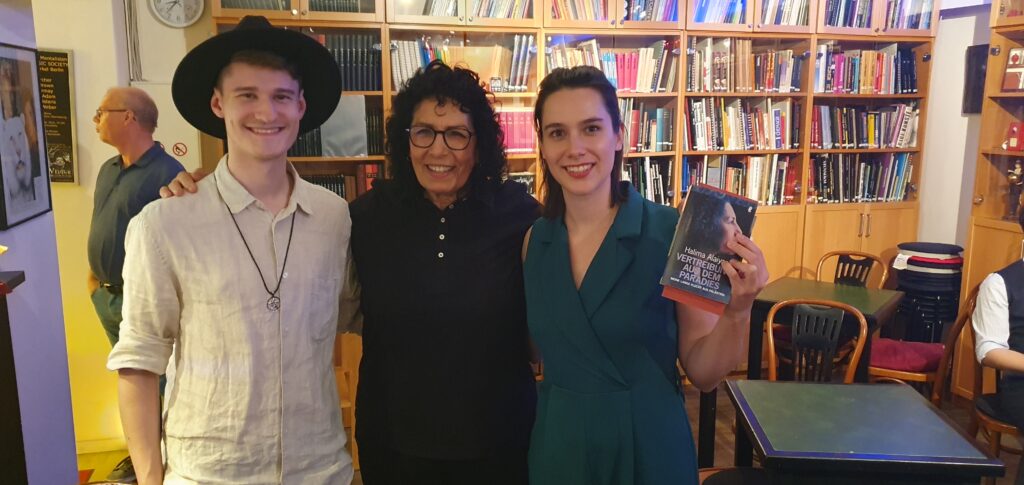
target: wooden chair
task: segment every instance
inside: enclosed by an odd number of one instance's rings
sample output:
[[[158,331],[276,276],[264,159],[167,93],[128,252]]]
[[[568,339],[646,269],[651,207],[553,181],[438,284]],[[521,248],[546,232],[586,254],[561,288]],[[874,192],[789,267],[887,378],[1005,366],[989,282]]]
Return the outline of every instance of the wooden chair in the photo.
[[[817,281],[822,281],[822,270],[826,261],[834,256],[838,258],[835,274],[832,281],[836,284],[866,287],[870,273],[876,263],[882,270],[882,276],[877,288],[882,288],[888,277],[888,267],[879,257],[868,253],[856,251],[831,251],[822,256],[818,262],[816,274]]]
[[[888,269],[886,264],[878,257],[871,254],[857,251],[831,251],[822,256],[819,260],[816,272],[816,281],[823,281],[823,268],[827,260],[834,257],[838,258],[835,274],[832,282],[836,284],[862,287],[866,287],[871,271],[876,264],[882,269],[882,275],[877,288],[882,288],[888,277]],[[852,339],[840,343],[834,358],[834,365],[844,361],[850,354],[856,344]],[[788,333],[789,327],[782,325],[775,325],[777,345],[782,350],[788,350],[790,337]]]
[[[930,399],[936,406],[940,405],[946,381],[949,375],[955,349],[962,332],[968,325],[975,307],[978,289],[974,288],[970,293],[952,327],[949,328],[942,343],[908,342],[878,337],[873,341],[871,358],[868,373],[872,381],[897,381],[906,383],[915,382],[931,385]]]
[[[969,360],[972,364],[974,376],[973,389],[974,402],[975,406],[969,423],[967,432],[970,437],[976,437],[980,428],[987,441],[989,454],[997,458],[1002,450],[1014,454],[1020,454],[1021,450],[1002,446],[1001,441],[1003,435],[1018,436],[1020,432],[1016,427],[1008,422],[1000,415],[998,398],[997,393],[987,394],[983,393],[984,367],[974,356]],[[995,478],[987,477],[982,480],[982,484],[995,484]],[[967,325],[971,330],[972,342],[976,342],[976,336],[972,325]],[[997,390],[998,388],[999,372],[997,370],[996,374]]]
[[[827,382],[831,380],[834,360],[837,350],[844,314],[849,313],[858,318],[859,330],[843,380],[844,383],[852,383],[863,349],[867,333],[867,322],[862,313],[854,307],[836,301],[795,299],[782,301],[774,305],[769,312],[765,324],[768,346],[768,379],[774,381],[778,376],[776,346],[773,334],[775,315],[782,309],[793,306],[793,316],[790,346],[790,359],[792,363],[794,380],[802,381]]]

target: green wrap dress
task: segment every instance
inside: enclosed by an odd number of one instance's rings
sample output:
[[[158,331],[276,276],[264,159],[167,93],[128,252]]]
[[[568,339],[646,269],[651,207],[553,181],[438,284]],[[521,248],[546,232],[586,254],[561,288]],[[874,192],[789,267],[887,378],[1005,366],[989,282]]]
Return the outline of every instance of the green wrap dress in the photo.
[[[627,201],[622,204],[578,291],[575,286],[570,265],[567,230],[563,219],[539,219],[532,228],[524,269],[528,319],[531,335],[544,357],[545,380],[540,385],[537,416],[532,435],[529,455],[530,485],[686,485],[698,483],[695,450],[676,371],[678,333],[673,302],[661,296],[660,280],[678,217],[677,210],[644,200],[631,186]]]

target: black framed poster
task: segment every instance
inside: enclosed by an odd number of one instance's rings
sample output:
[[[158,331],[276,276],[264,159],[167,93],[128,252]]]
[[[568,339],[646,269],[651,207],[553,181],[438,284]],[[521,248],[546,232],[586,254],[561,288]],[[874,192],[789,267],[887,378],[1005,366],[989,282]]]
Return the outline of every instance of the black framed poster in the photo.
[[[42,111],[43,131],[47,149],[47,158],[51,182],[77,183],[77,161],[75,120],[74,111],[74,93],[73,60],[71,51],[46,49],[40,49],[38,53],[40,94]]]

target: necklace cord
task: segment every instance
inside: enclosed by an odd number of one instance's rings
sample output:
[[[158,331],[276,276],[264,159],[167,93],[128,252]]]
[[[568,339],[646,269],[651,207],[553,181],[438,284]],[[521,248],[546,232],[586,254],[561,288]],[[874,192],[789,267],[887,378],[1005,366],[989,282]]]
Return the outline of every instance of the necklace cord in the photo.
[[[288,240],[286,247],[286,251],[281,271],[275,288],[272,292],[268,286],[260,268],[245,238],[235,217],[227,203],[222,196],[222,200],[246,248],[248,253],[256,268],[260,277],[262,283],[267,293],[272,297],[276,297],[282,283],[289,254],[295,225],[296,213],[299,211],[297,206],[292,215]]]

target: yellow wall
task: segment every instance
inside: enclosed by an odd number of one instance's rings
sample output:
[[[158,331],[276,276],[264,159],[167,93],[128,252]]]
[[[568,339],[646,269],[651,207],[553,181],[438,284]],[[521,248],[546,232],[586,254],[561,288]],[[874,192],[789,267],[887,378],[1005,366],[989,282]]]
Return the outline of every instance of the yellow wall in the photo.
[[[105,369],[105,360],[110,348],[87,293],[86,282],[88,268],[86,249],[96,172],[99,165],[115,151],[97,139],[91,117],[107,87],[126,84],[127,78],[123,50],[117,46],[124,41],[117,34],[123,21],[123,10],[114,1],[67,2],[63,0],[33,0],[33,8],[37,39],[39,47],[73,50],[75,84],[74,88],[76,120],[79,184],[53,184],[53,200],[68,353],[68,360],[76,441],[79,454],[120,448],[124,446],[117,407],[116,376]]]
[[[100,165],[117,151],[97,139],[91,117],[108,87],[129,85],[123,3],[119,0],[85,0],[70,2],[66,0],[32,0],[38,47],[72,50],[74,65],[74,87],[77,139],[79,184],[53,184],[53,201],[64,315],[75,434],[79,454],[125,449],[117,403],[116,374],[106,370],[105,365],[110,348],[86,290],[86,280],[89,269],[86,252],[96,175]],[[210,34],[214,28],[207,7],[206,18],[189,29],[147,28],[145,34],[155,45],[143,45],[142,55],[160,56],[164,62],[175,65],[186,50],[186,43],[194,45]],[[135,0],[141,26],[152,23],[144,0]],[[173,106],[164,104],[157,98],[161,121],[168,121],[177,114]],[[147,78],[153,85],[170,80]],[[156,139],[161,140],[161,129],[157,130]],[[162,36],[154,42],[153,35]]]

